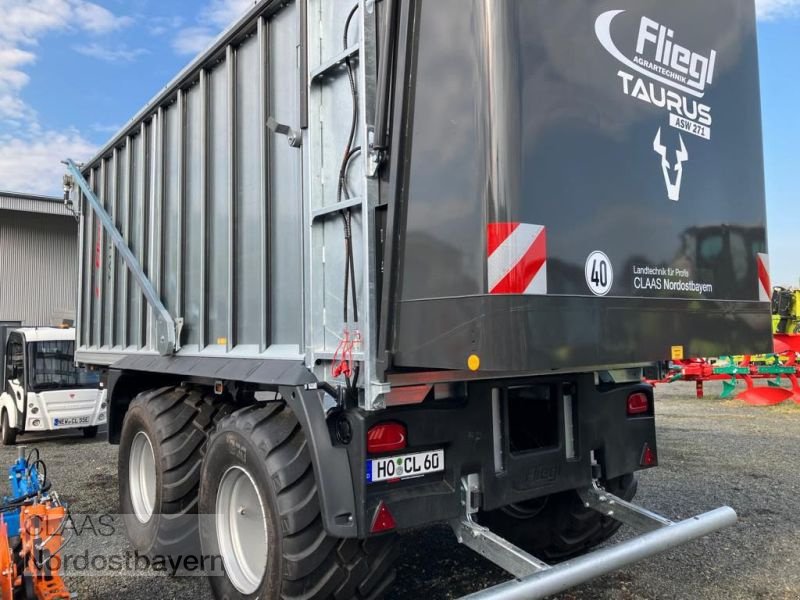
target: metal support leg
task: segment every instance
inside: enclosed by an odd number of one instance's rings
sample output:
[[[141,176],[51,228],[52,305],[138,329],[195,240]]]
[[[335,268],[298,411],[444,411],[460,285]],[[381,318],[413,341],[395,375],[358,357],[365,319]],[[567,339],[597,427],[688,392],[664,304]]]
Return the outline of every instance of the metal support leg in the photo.
[[[473,515],[478,512],[480,504],[480,480],[478,474],[472,474],[462,478],[462,502],[465,514],[460,519],[451,521],[451,526],[459,542],[465,545],[518,578],[522,578],[550,568],[547,564],[534,557],[486,528],[474,522]]]
[[[473,515],[478,512],[480,503],[480,480],[478,474],[472,474],[462,478],[462,503],[465,513],[460,519],[451,521],[451,526],[459,543],[463,544],[508,572],[520,579],[550,568],[549,565],[538,559],[482,526],[474,522]]]
[[[626,501],[607,492],[595,482],[592,487],[577,491],[585,506],[632,527],[639,533],[645,533],[675,524],[671,520]]]
[[[450,523],[459,541],[513,575],[517,579],[471,595],[466,598],[485,600],[536,600],[558,593],[595,578],[686,543],[736,523],[736,513],[727,506],[677,523],[610,494],[597,484],[578,492],[586,507],[631,526],[642,534],[627,541],[551,567],[473,521],[473,515],[478,511],[481,490],[479,475],[471,475],[462,479],[462,501],[465,516]]]

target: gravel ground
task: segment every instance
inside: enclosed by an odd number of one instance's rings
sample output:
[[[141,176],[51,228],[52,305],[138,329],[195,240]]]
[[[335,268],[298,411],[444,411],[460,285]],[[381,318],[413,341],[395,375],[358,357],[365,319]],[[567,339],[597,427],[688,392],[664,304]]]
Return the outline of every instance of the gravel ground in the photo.
[[[773,408],[752,408],[738,401],[719,401],[715,386],[708,386],[708,399],[695,400],[693,386],[674,384],[657,391],[660,468],[642,474],[637,500],[645,506],[677,520],[727,504],[736,509],[740,518],[737,526],[613,574],[559,596],[559,600],[653,600],[660,599],[713,600],[800,599],[800,542],[798,446],[800,442],[800,406],[788,404]],[[397,580],[387,599],[416,598],[435,599],[456,598],[508,579],[503,572],[456,543],[448,528],[439,527],[403,536]],[[20,443],[39,447],[57,490],[75,513],[90,514],[116,513],[117,507],[116,463],[118,450],[101,439],[84,441],[80,435],[65,434],[57,437],[21,437]],[[68,586],[83,599],[125,598],[131,600],[186,598],[205,600],[211,597],[206,581],[199,577],[172,578],[150,574],[137,576],[93,577],[69,577]],[[124,553],[128,548],[121,535],[104,536],[95,520],[98,536],[81,535],[76,547]],[[15,449],[0,448],[0,469],[5,469],[14,458]],[[624,527],[618,539],[631,536]]]

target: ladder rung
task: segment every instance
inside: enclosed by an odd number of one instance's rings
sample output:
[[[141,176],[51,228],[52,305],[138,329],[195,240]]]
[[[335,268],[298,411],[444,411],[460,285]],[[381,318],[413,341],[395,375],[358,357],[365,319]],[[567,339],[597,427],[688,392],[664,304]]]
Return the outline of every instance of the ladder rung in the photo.
[[[360,198],[351,198],[351,199],[330,205],[317,209],[312,210],[312,220],[317,220],[322,218],[326,218],[333,214],[349,208],[360,208],[364,199]]]
[[[311,71],[311,80],[312,82],[325,77],[334,71],[344,66],[346,60],[358,57],[360,49],[360,44],[355,44],[346,50]]]

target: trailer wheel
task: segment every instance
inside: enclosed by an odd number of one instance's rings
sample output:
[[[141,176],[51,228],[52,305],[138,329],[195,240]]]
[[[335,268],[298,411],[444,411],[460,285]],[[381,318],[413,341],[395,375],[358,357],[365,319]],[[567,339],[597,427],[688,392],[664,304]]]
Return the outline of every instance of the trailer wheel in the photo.
[[[18,431],[10,426],[10,421],[7,409],[3,409],[2,414],[0,428],[0,437],[3,445],[7,446],[11,446],[15,445]]]
[[[201,462],[209,435],[219,420],[230,412],[229,405],[222,403],[213,395],[205,395],[201,390],[179,387],[168,387],[142,392],[131,403],[124,420],[121,436],[118,467],[119,477],[120,508],[129,538],[136,549],[142,553],[165,556],[192,553],[197,550],[199,542],[197,531],[197,502]]]
[[[585,507],[575,491],[570,491],[525,503],[480,514],[480,523],[536,557],[553,562],[559,562],[582,554],[611,538],[621,526],[619,522]],[[610,493],[629,501],[634,499],[639,481],[634,473],[605,482],[605,487]]]
[[[200,493],[200,531],[203,556],[222,557],[221,563],[208,573],[215,597],[228,600],[264,598],[345,599],[380,598],[394,579],[393,559],[396,536],[391,534],[365,540],[341,540],[326,535],[322,524],[317,487],[305,435],[294,414],[281,402],[261,407],[251,407],[241,410],[222,421],[210,442],[203,464]]]

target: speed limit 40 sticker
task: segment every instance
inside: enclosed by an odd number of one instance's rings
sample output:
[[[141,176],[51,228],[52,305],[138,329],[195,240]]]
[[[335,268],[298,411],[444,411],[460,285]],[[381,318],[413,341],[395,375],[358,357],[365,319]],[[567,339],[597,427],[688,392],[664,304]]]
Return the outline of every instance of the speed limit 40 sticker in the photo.
[[[606,296],[610,291],[613,285],[614,277],[612,263],[606,254],[600,251],[595,251],[590,254],[587,260],[585,268],[585,275],[587,284],[594,295],[599,296]]]

